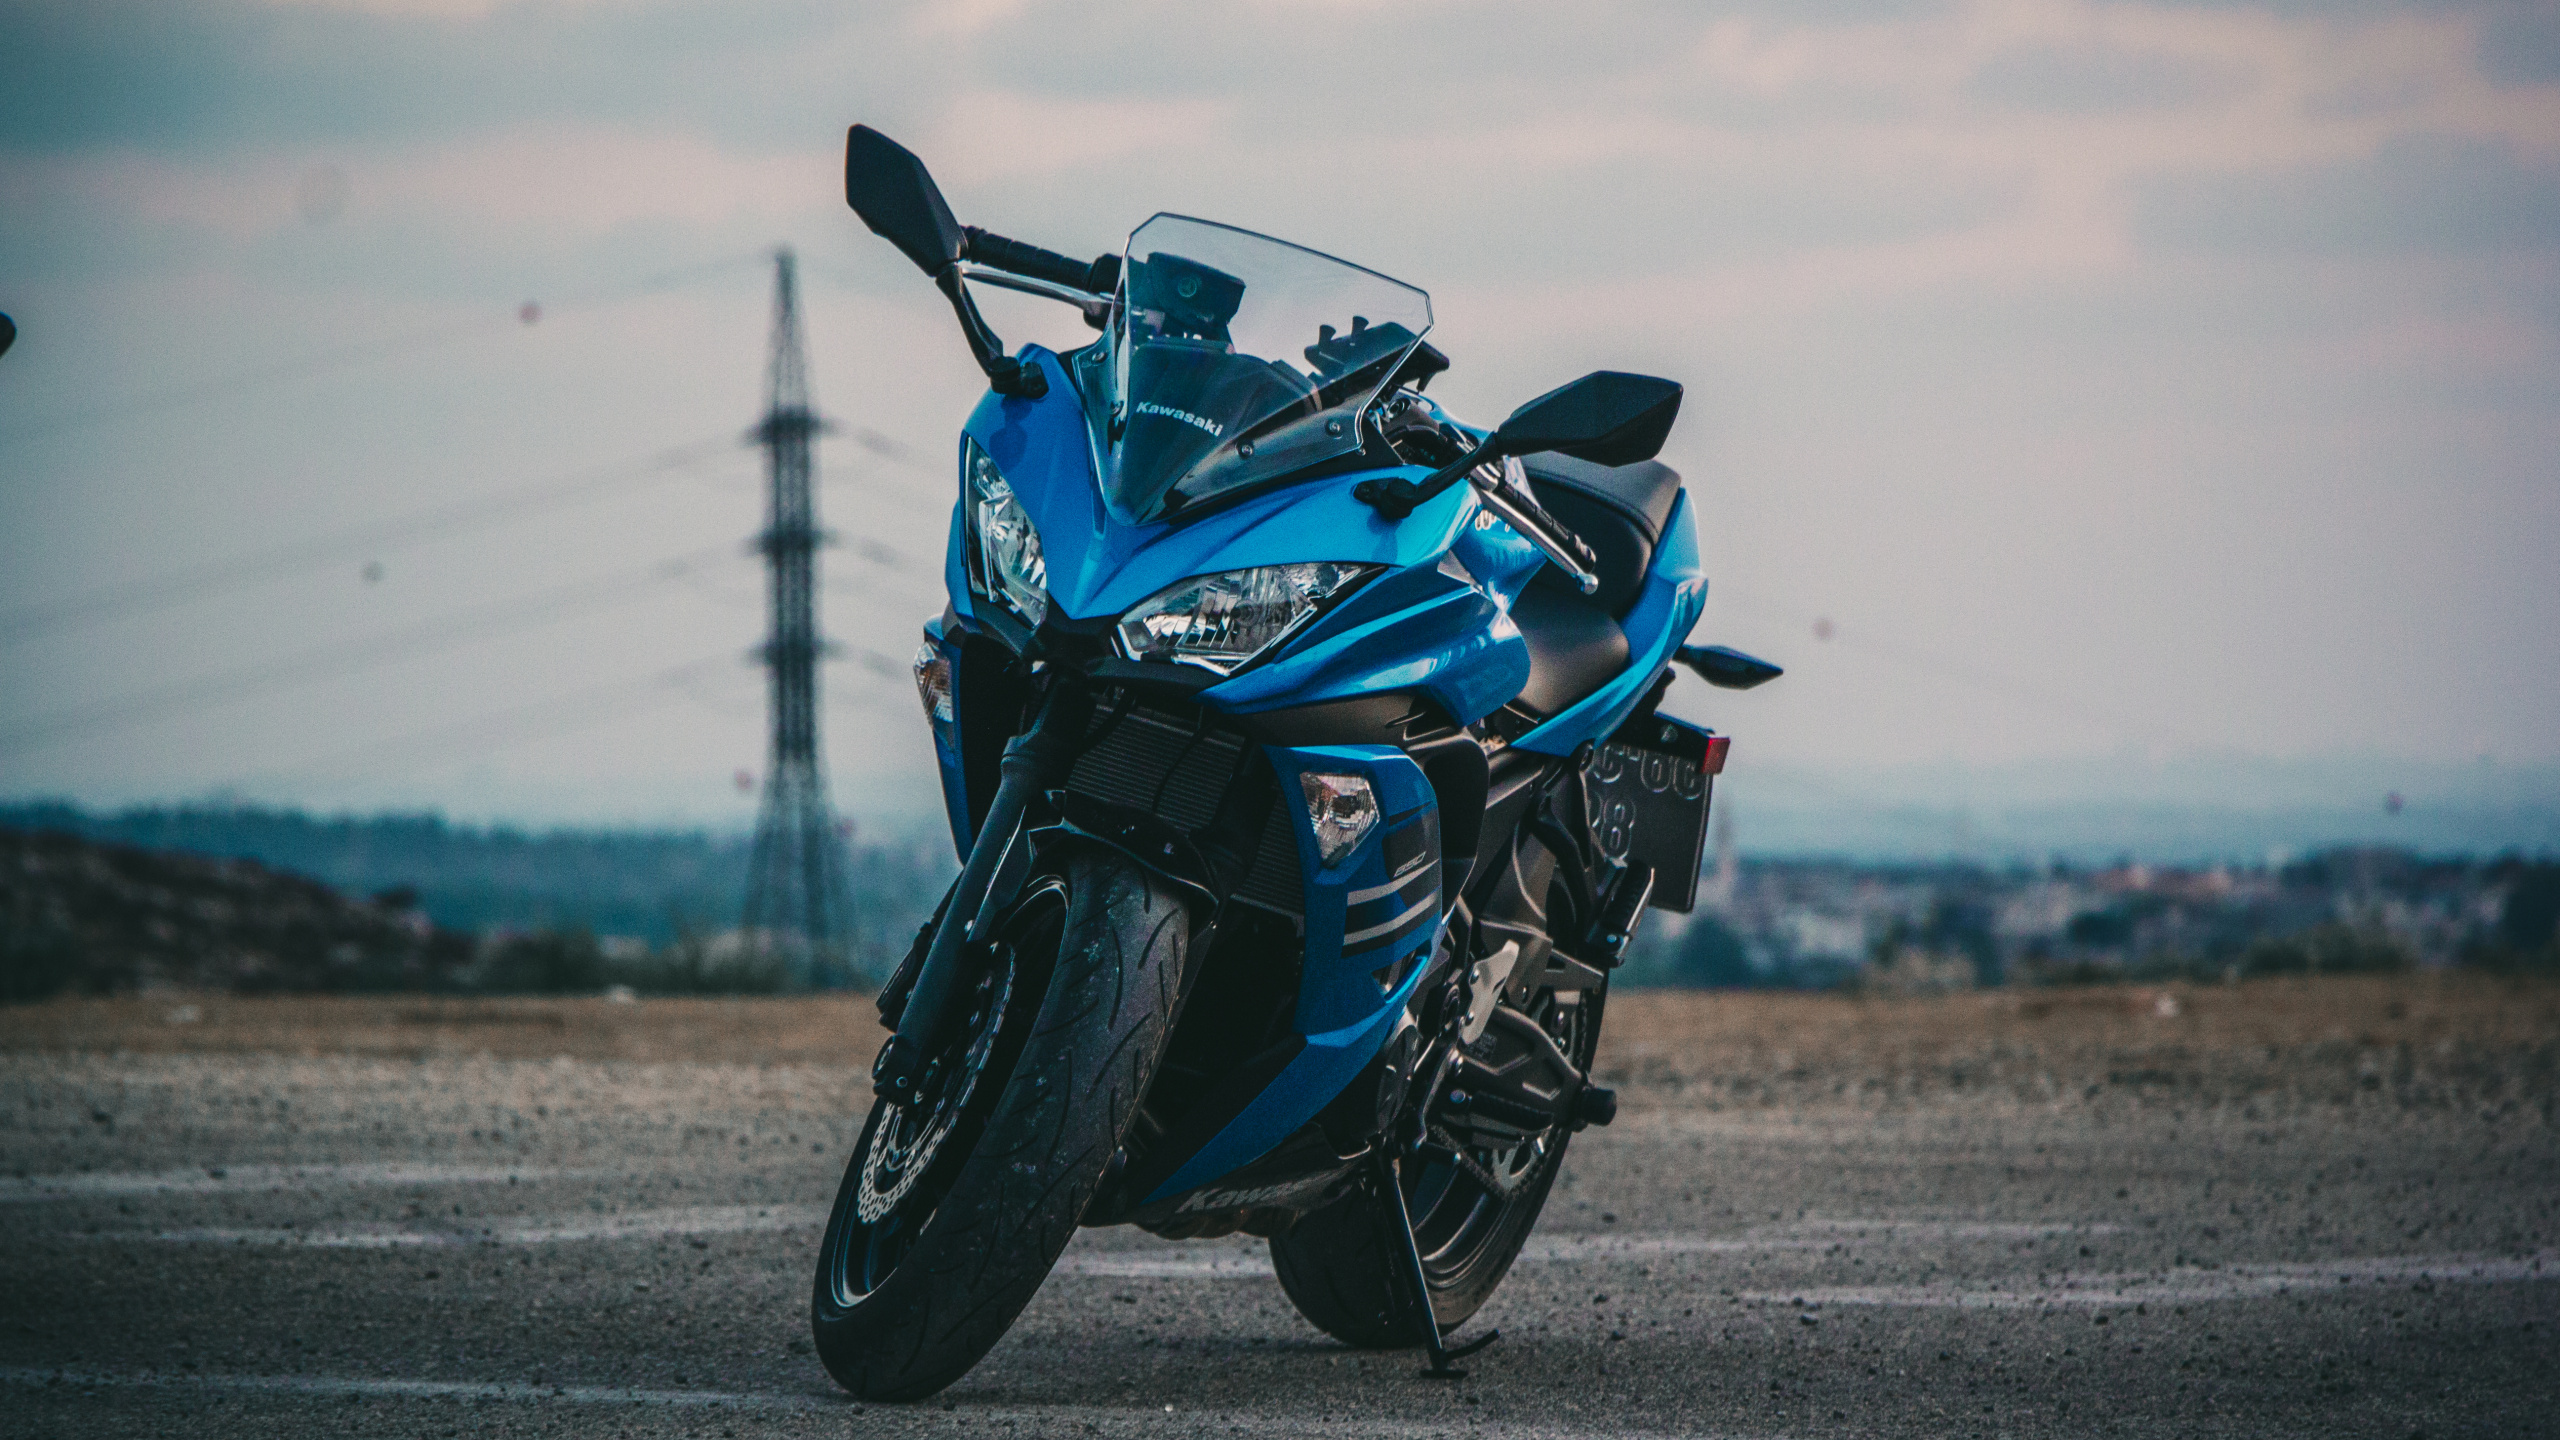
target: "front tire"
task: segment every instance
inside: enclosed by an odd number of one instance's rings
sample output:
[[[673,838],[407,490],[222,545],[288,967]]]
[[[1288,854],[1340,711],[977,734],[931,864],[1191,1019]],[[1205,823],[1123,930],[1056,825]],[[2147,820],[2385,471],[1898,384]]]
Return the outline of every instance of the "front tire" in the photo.
[[[1115,855],[1076,855],[1062,878],[1035,881],[999,932],[996,960],[972,1001],[972,1024],[928,1068],[928,1091],[909,1107],[876,1100],[842,1184],[821,1246],[812,1309],[814,1347],[833,1379],[858,1398],[889,1401],[924,1399],[961,1377],[1002,1337],[1067,1245],[1147,1087],[1171,1022],[1189,938],[1189,919],[1175,892]]]

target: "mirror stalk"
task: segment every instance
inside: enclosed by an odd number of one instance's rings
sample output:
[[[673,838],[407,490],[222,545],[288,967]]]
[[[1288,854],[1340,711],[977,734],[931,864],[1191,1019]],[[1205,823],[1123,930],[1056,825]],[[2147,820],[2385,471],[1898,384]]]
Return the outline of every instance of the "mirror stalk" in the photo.
[[[1499,460],[1504,455],[1497,435],[1484,440],[1458,460],[1433,473],[1418,484],[1405,479],[1363,481],[1353,489],[1355,498],[1368,504],[1390,521],[1401,521],[1422,504],[1434,498],[1484,463]]]
[[[991,390],[1010,398],[1039,399],[1047,395],[1046,377],[1038,368],[1006,354],[1001,341],[988,326],[967,289],[961,263],[956,261],[933,273],[934,284],[949,298],[973,355],[988,380]]]
[[[1405,479],[1363,481],[1354,488],[1354,497],[1372,506],[1389,521],[1400,521],[1463,478],[1475,485],[1481,504],[1533,544],[1586,595],[1596,593],[1600,583],[1594,568],[1598,559],[1589,546],[1524,492],[1497,480],[1486,480],[1478,472],[1485,466],[1510,459],[1498,433],[1487,438],[1459,460],[1416,483]]]
[[[1113,295],[1073,287],[1034,277],[1021,276],[972,261],[965,261],[958,267],[964,280],[1046,298],[1077,306],[1088,326],[1098,331],[1108,327],[1114,303]]]
[[[846,200],[870,230],[888,240],[926,273],[951,303],[973,355],[996,394],[1036,400],[1048,392],[1043,372],[1010,356],[978,310],[964,283],[963,262],[973,241],[1005,255],[1062,263],[1062,258],[960,226],[920,159],[871,127],[856,125],[848,133],[845,168]]]

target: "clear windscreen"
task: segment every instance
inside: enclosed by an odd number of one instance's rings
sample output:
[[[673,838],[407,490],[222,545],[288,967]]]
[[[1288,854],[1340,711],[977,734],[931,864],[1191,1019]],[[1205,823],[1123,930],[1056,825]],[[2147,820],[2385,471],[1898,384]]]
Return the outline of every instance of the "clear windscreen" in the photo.
[[[1102,342],[1079,353],[1076,361],[1109,510],[1126,524],[1168,518],[1214,495],[1258,484],[1360,449],[1358,416],[1431,326],[1429,298],[1423,291],[1320,253],[1237,228],[1161,214],[1133,233],[1125,256],[1119,312]]]

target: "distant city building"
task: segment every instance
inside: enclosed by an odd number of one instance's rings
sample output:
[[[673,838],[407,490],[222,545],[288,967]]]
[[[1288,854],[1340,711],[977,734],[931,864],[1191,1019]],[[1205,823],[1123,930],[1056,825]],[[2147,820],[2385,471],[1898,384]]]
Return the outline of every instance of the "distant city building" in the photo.
[[[1628,982],[1662,984],[1860,985],[1896,990],[2117,979],[2217,979],[2285,972],[2437,967],[2499,951],[2538,955],[2556,943],[2540,913],[2560,867],[2513,860],[2429,859],[2386,848],[2338,849],[2258,867],[2122,865],[2097,869],[1864,864],[1797,860],[1735,860],[1729,827],[1719,826],[1715,861],[1694,916],[1651,916],[1631,958]]]

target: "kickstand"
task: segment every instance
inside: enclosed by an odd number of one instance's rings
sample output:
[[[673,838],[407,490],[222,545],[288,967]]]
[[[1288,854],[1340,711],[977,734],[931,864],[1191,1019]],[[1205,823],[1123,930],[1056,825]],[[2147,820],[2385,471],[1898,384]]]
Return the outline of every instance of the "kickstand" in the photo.
[[[1379,1217],[1383,1229],[1392,1231],[1391,1243],[1401,1256],[1409,1299],[1430,1364],[1418,1374],[1423,1378],[1458,1381],[1469,1373],[1450,1363],[1478,1352],[1500,1338],[1497,1329],[1453,1350],[1444,1345],[1430,1298],[1427,1278],[1394,1161],[1383,1140],[1373,1145],[1370,1154],[1371,1180],[1378,1193]]]

